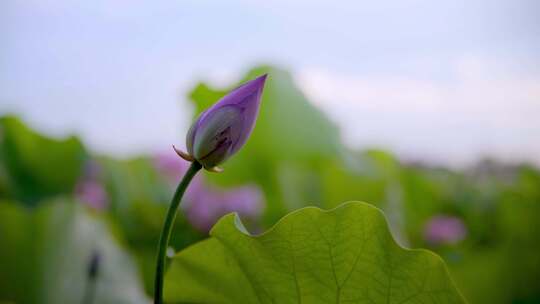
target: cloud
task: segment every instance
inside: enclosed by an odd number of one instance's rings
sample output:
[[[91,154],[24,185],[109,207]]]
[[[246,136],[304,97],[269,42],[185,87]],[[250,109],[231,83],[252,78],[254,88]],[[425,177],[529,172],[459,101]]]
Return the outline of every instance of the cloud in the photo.
[[[485,156],[511,161],[525,160],[540,163],[540,76],[510,68],[512,64],[506,65],[494,59],[477,56],[463,56],[451,62],[450,76],[443,79],[423,79],[417,76],[397,75],[345,74],[321,68],[306,68],[296,74],[297,81],[309,97],[343,127],[343,138],[352,146],[361,147],[374,145],[389,148],[398,152],[402,157],[432,161],[449,161],[454,164],[463,164]]]

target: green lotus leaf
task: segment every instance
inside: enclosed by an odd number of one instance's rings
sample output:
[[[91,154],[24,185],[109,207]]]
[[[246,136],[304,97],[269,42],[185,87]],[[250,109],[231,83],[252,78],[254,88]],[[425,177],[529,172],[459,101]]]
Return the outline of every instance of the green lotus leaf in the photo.
[[[80,140],[73,136],[63,139],[55,139],[41,134],[27,126],[20,120],[12,116],[2,116],[0,122],[0,198],[7,198],[21,202],[28,206],[34,206],[45,198],[54,197],[61,194],[72,192],[83,170],[84,165],[88,157],[87,151]]]
[[[111,232],[105,220],[85,210],[82,206],[70,200],[43,202],[38,208],[29,209],[14,203],[0,201],[0,303],[41,303],[46,304],[69,303],[82,303],[90,284],[88,280],[88,266],[93,254],[98,253],[100,257],[99,269],[93,289],[93,303],[108,304],[143,304],[149,301],[143,290],[142,284],[132,259]]]
[[[259,235],[250,235],[235,214],[230,214],[222,218],[211,231],[211,238],[186,249],[175,256],[166,277],[165,299],[172,303],[382,303],[465,303],[450,277],[442,258],[429,251],[405,249],[397,245],[390,233],[385,217],[380,210],[368,204],[359,202],[349,202],[329,211],[311,207],[301,209],[286,216],[267,232]]]

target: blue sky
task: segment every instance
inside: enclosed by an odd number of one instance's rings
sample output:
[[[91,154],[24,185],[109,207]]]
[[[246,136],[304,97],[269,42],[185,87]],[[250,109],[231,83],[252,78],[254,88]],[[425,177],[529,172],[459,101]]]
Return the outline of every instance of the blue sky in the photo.
[[[86,1],[23,1],[7,0],[0,3],[0,113],[18,113],[33,125],[53,135],[77,133],[96,151],[124,155],[167,149],[170,143],[182,143],[192,110],[185,104],[185,92],[200,79],[217,84],[230,84],[254,63],[274,63],[289,69],[304,92],[342,128],[344,140],[353,147],[381,146],[397,152],[401,157],[462,165],[486,154],[505,160],[528,160],[540,163],[540,4],[536,1],[309,1]]]

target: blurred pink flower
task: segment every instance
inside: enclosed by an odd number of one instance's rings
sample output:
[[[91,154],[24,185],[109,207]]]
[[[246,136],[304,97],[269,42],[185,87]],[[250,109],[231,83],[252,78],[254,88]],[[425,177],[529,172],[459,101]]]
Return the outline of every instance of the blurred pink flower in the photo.
[[[153,161],[155,168],[169,181],[173,183],[177,183],[186,171],[190,164],[186,161],[182,159],[171,150],[170,152],[164,152],[158,153],[154,156]]]
[[[220,217],[231,212],[238,212],[243,219],[250,220],[256,220],[262,213],[264,206],[264,199],[261,191],[256,185],[250,185],[238,187],[230,189],[221,189],[204,184],[203,174],[196,176],[188,188],[184,197],[185,200],[181,206],[189,222],[197,229],[207,233]],[[166,179],[170,183],[171,188],[176,187],[181,178],[188,168],[190,163],[180,158],[172,149],[170,153],[158,153],[154,158],[154,164],[156,168]]]
[[[97,163],[93,161],[91,161],[86,164],[82,178],[78,182],[75,188],[75,195],[82,203],[86,204],[94,209],[101,210],[106,208],[108,203],[108,196],[103,185],[99,182],[99,177],[101,169]]]
[[[97,210],[101,210],[107,207],[108,199],[107,193],[102,185],[98,182],[94,180],[85,180],[77,184],[75,191],[77,198],[82,202],[88,205]]]
[[[220,190],[208,188],[203,191],[198,192],[197,195],[188,200],[184,208],[188,221],[196,228],[207,233],[217,221],[220,218],[224,215],[233,212],[237,212],[244,220],[257,220],[260,216],[264,207],[264,202],[262,193],[259,188],[253,185],[234,188],[229,190]]]
[[[179,182],[191,164],[181,158],[171,149],[170,152],[162,152],[155,155],[153,159],[154,166],[158,172],[162,175],[173,189],[177,186]],[[203,184],[201,174],[195,176],[186,191],[186,200],[188,200],[192,197],[197,195],[198,192],[202,190]]]
[[[438,215],[431,218],[426,225],[424,231],[424,236],[426,241],[430,243],[435,245],[446,244],[454,244],[464,239],[467,234],[467,230],[463,222],[460,218],[452,216],[444,215]]]

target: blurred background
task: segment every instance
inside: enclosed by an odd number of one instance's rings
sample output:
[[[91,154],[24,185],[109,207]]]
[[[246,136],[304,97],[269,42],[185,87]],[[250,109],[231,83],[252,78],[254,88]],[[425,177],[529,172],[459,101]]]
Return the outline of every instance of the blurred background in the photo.
[[[457,285],[471,303],[540,303],[540,2],[530,0],[454,1],[437,2],[421,0],[362,2],[356,1],[218,1],[125,1],[9,0],[0,2],[0,303],[80,303],[88,292],[92,269],[99,268],[95,288],[96,303],[148,303],[151,294],[157,238],[172,192],[187,165],[173,153],[170,145],[184,146],[184,137],[193,118],[232,88],[263,73],[269,73],[258,122],[246,148],[224,165],[224,174],[201,174],[190,188],[175,226],[171,251],[177,251],[204,238],[218,217],[236,210],[252,232],[262,232],[288,212],[308,205],[328,209],[350,200],[366,201],[384,210],[395,238],[402,246],[430,248],[444,258]]]

